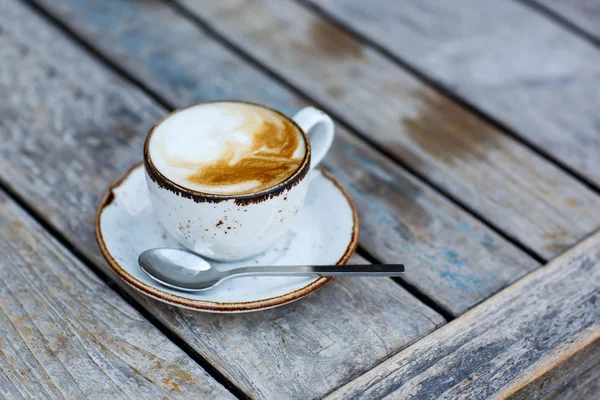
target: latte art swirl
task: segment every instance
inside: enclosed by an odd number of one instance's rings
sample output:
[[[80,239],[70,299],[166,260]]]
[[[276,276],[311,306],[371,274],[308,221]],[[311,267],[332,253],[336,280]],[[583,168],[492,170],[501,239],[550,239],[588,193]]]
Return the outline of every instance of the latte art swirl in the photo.
[[[217,194],[240,194],[256,192],[275,186],[290,176],[298,169],[306,154],[306,145],[302,134],[295,125],[275,112],[259,106],[249,104],[230,102],[218,102],[193,106],[171,115],[155,128],[149,143],[150,158],[157,169],[167,178],[180,185],[193,190]]]

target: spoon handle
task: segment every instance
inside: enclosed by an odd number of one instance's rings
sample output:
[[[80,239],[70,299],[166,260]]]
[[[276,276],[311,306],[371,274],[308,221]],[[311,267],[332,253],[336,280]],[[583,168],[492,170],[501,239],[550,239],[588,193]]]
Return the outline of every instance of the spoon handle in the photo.
[[[256,266],[242,267],[227,271],[231,275],[314,275],[316,274],[324,276],[360,275],[365,276],[398,276],[406,272],[403,264],[366,264],[364,265],[335,265],[313,266],[306,265],[290,266]]]

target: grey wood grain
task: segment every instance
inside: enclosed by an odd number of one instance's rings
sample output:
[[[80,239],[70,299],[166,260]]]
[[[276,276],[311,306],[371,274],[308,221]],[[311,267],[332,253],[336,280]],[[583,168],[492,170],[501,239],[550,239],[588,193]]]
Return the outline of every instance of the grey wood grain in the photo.
[[[600,365],[596,365],[596,366],[578,376],[566,385],[560,388],[554,393],[546,398],[550,400],[577,399],[592,400],[597,398],[600,393]]]
[[[519,400],[544,399],[596,399],[600,394],[600,354],[600,338],[596,334],[596,339],[591,342],[578,343],[574,340],[570,340],[558,351],[553,351],[551,355],[537,363],[543,367],[538,369],[533,368],[520,377],[518,385],[513,385],[510,395],[510,399]]]
[[[600,3],[596,0],[528,0],[543,6],[564,18],[596,39],[600,41]]]
[[[141,144],[147,130],[166,111],[130,83],[115,75],[63,36],[53,27],[19,2],[0,2],[0,90],[5,96],[0,109],[0,180],[23,199],[65,237],[67,241],[105,271],[109,268],[98,252],[94,237],[93,219],[96,205],[109,183],[141,157]],[[235,315],[202,314],[176,309],[129,291],[133,297],[243,391],[253,398],[316,398],[347,382],[444,323],[443,319],[389,279],[338,279],[304,300],[286,306],[258,313]],[[533,266],[530,259],[493,237],[487,248],[479,244],[477,234],[475,239],[469,239],[472,247],[484,249],[488,257],[497,257],[521,274],[527,270],[522,264]],[[422,202],[433,209],[436,202],[457,214],[461,211],[434,196],[431,205],[425,193]],[[368,154],[347,144],[347,148],[370,160]],[[444,222],[433,222],[432,236]],[[478,233],[481,226],[474,221],[469,221]],[[269,82],[256,73],[258,83]],[[374,171],[386,171],[373,166]]]
[[[464,0],[445,2],[434,0],[408,0],[401,3],[393,0],[375,0],[367,2],[356,0],[302,0],[318,6],[439,82],[499,121],[516,131],[526,139],[596,184],[600,186],[600,125],[596,114],[600,101],[600,53],[595,46],[529,7],[516,1]]]
[[[600,197],[556,167],[516,141],[428,87],[384,57],[292,1],[254,0],[177,0],[223,35],[321,103],[440,187],[545,259],[550,259],[600,226]],[[359,2],[364,7],[370,7],[368,2]]]
[[[193,399],[202,398],[228,399],[234,397],[168,339],[77,260],[0,190],[0,398],[15,399],[39,399],[88,398],[92,399],[167,398]]]
[[[533,269],[538,265],[482,224],[459,209],[342,129],[338,127],[336,142],[325,163],[348,189],[358,206],[361,222],[361,243],[369,251],[384,262],[404,262],[411,267],[405,279],[425,293],[451,314],[458,315]],[[216,45],[214,41],[163,3],[152,0],[125,2],[113,0],[104,2],[98,7],[94,1],[72,1],[47,3],[53,12],[114,62],[131,73],[153,90],[160,93],[175,106],[209,98],[236,97],[240,94],[229,86],[189,87],[186,82],[220,82],[228,79],[249,83],[243,98],[259,101],[291,113],[306,104],[305,100],[291,93],[229,51]],[[139,130],[139,141],[153,121],[150,117]],[[154,26],[170,26],[169,35],[158,34]],[[121,118],[113,113],[108,118],[114,120]],[[156,66],[169,65],[168,70]]]
[[[542,398],[556,391],[565,378],[576,376],[597,365],[600,344],[600,231],[557,258],[544,267],[532,273],[462,316],[421,340],[331,395],[331,399],[371,398],[453,399],[466,398]]]

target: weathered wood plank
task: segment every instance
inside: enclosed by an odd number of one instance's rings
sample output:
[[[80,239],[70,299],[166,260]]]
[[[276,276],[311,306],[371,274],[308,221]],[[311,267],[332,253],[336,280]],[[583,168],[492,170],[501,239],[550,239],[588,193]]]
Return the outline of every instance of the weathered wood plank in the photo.
[[[338,129],[336,142],[325,163],[350,191],[358,206],[361,219],[361,244],[374,255],[386,262],[402,261],[413,267],[405,279],[435,300],[450,313],[458,315],[537,266],[535,262],[525,256],[480,223],[451,204],[342,129]],[[175,106],[216,96],[235,97],[239,94],[225,86],[218,86],[218,91],[187,89],[185,84],[173,90],[175,82],[204,82],[208,79],[218,82],[232,75],[241,81],[251,82],[246,97],[290,112],[306,103],[227,50],[213,45],[213,41],[163,3],[151,0],[124,2],[110,0],[97,7],[86,1],[52,3],[61,6],[59,15],[75,30],[154,90],[161,93]],[[157,35],[154,26],[173,26],[168,35]],[[170,65],[168,70],[144,67],[158,63]],[[114,25],[109,30],[101,21],[110,21]],[[135,45],[131,46],[131,37],[135,37]]]
[[[546,398],[549,400],[556,400],[573,399],[577,400],[581,399],[590,400],[596,399],[600,393],[600,364],[583,373],[548,397]]]
[[[374,398],[406,398],[419,399],[442,398],[447,399],[470,398],[542,398],[552,394],[566,379],[575,377],[598,365],[600,345],[600,231],[551,262],[445,326],[421,340],[331,395],[331,399]]]
[[[393,0],[375,0],[367,2],[356,0],[303,0],[322,8],[337,18],[457,93],[537,146],[600,186],[600,125],[597,115],[597,109],[600,102],[600,53],[593,45],[528,7],[515,1],[465,0],[442,2],[435,0],[410,0],[399,3]]]
[[[100,255],[94,239],[93,220],[96,205],[108,184],[141,157],[141,145],[146,131],[165,111],[132,85],[109,71],[19,2],[0,2],[0,90],[4,95],[0,113],[0,131],[3,139],[0,148],[0,179],[65,236],[70,243],[105,271],[109,268]],[[135,299],[250,396],[257,398],[316,398],[347,382],[444,323],[443,319],[389,279],[338,279],[304,300],[286,306],[258,313],[235,315],[202,314],[173,308],[130,292]],[[506,262],[512,270],[522,274],[531,260],[493,236],[487,249],[479,244],[481,225],[468,220],[475,231],[471,246],[490,252],[482,258],[498,257],[498,264]],[[461,212],[436,197],[425,193],[421,202],[434,210],[436,201],[457,214]],[[258,83],[269,83],[262,75],[255,74]],[[369,155],[356,148],[357,153],[369,160]],[[433,221],[435,229],[446,223]],[[346,144],[349,153],[355,147]]]
[[[178,0],[229,39],[349,122],[420,173],[545,259],[550,259],[600,226],[600,197],[551,164],[505,134],[429,88],[384,57],[292,1],[255,0],[250,2],[242,0]],[[366,8],[370,3],[360,2]]]
[[[551,353],[548,357],[543,358],[537,362],[542,368],[531,368],[521,375],[518,380],[510,385],[505,393],[510,394],[510,398],[516,400],[524,400],[549,398],[572,399],[595,399],[600,396],[600,380],[593,382],[594,378],[600,378],[600,337],[596,338],[591,344],[585,341],[571,340]],[[591,394],[595,391],[595,396]]]
[[[115,399],[138,398],[179,398],[183,399],[212,398],[235,398],[151,324],[69,253],[0,190],[0,398],[20,399],[106,398]]]
[[[600,41],[600,3],[596,0],[528,0],[540,4],[574,24],[593,37]]]

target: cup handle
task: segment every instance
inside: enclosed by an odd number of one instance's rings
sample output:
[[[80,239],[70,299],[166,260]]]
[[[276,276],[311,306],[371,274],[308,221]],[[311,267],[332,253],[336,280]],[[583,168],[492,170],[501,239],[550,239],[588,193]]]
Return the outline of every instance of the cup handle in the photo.
[[[307,107],[298,112],[293,119],[307,135],[310,141],[311,151],[311,163],[310,168],[312,169],[320,163],[327,153],[332,144],[334,135],[334,124],[331,118],[322,111],[312,107]]]

